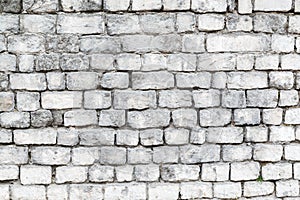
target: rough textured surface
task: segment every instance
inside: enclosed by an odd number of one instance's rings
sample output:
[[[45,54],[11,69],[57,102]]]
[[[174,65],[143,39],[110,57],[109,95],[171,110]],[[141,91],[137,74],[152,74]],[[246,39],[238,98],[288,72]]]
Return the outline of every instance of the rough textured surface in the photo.
[[[194,199],[287,200],[300,200],[300,107],[299,100],[300,78],[300,0],[0,0],[0,200],[190,200]]]

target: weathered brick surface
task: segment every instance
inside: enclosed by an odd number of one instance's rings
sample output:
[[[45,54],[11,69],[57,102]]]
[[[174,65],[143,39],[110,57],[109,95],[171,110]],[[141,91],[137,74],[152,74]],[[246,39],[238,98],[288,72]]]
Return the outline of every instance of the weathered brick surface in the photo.
[[[212,199],[295,200],[300,198],[300,106],[299,102],[300,76],[300,0],[0,0],[0,200],[145,200]]]

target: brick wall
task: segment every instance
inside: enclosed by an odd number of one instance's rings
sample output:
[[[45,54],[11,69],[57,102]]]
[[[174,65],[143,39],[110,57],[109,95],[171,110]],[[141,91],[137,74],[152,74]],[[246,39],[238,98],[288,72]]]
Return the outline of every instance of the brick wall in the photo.
[[[300,113],[299,103],[300,71],[300,0],[0,0],[0,200],[112,200],[116,199],[138,200],[214,199],[299,200],[300,158]]]

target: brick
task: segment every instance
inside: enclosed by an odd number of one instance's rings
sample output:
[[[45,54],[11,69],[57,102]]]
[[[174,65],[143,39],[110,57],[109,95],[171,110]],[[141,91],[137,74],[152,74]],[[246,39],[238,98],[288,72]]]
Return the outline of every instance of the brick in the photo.
[[[125,164],[126,160],[126,149],[121,147],[102,147],[100,150],[101,154],[100,155],[100,162],[101,164],[105,164],[118,165]]]
[[[206,140],[209,142],[216,143],[242,143],[243,139],[243,131],[241,128],[237,127],[225,127],[221,128],[209,128]]]
[[[88,147],[78,147],[72,149],[72,163],[75,165],[91,165],[95,163],[95,162],[99,160],[100,154],[99,149],[96,147],[86,148]]]
[[[0,195],[1,199],[5,200],[9,200],[10,196],[10,194],[9,185],[1,185],[0,188]]]
[[[166,66],[169,71],[195,71],[197,66],[196,63],[197,59],[196,55],[188,54],[170,54],[169,56],[168,54]]]
[[[63,199],[67,199],[68,197],[68,187],[65,185],[49,185],[47,188],[47,196],[48,200],[54,200]]]
[[[103,197],[103,187],[102,185],[90,184],[84,183],[86,184],[74,184],[70,185],[70,194],[69,196],[70,200],[83,199],[93,199],[93,200],[98,198],[102,199]]]
[[[143,91],[123,90],[115,90],[114,95],[114,99],[113,103],[115,109],[140,109],[151,108],[155,108],[157,107],[156,102],[156,95],[155,91]],[[90,102],[90,97],[89,100]]]
[[[263,90],[248,90],[247,93],[247,106],[254,107],[265,107],[272,108],[277,106],[278,96],[278,91],[273,89],[265,89]]]
[[[298,91],[294,90],[281,90],[280,93],[279,106],[293,106],[298,104],[299,100],[299,96]]]
[[[178,87],[181,88],[195,88],[193,87],[200,88],[209,88],[211,83],[211,74],[206,72],[199,72],[197,73],[180,73],[176,74],[176,82]]]
[[[297,152],[299,152],[300,146],[297,144],[292,144],[294,143],[287,145],[284,147],[284,152],[285,152],[284,156],[286,160],[299,161],[300,159],[300,157]]]
[[[295,39],[293,36],[288,36],[276,34],[272,35],[272,44],[271,46],[273,51],[277,52],[278,53],[284,52],[285,53],[293,52],[294,51],[294,47]]]
[[[230,34],[220,35],[212,34],[207,36],[207,48],[208,52],[257,52],[266,51],[270,49],[270,39],[268,36],[260,34],[255,35],[243,34]]]
[[[195,30],[196,22],[195,15],[193,13],[189,13],[185,12],[186,13],[179,13],[177,14],[176,23],[176,28],[178,32],[186,32],[193,31]]]
[[[56,170],[56,183],[65,183],[67,182],[76,183],[85,182],[83,181],[87,180],[87,174],[88,170],[87,167],[73,166],[64,166],[60,167],[57,167]]]
[[[152,54],[144,54],[142,57],[142,65],[141,70],[144,71],[150,71],[161,70],[165,70],[166,68],[167,63],[167,59],[164,55],[158,54],[154,54],[150,53]]]
[[[260,173],[260,165],[258,162],[248,161],[246,162],[232,163],[231,166],[231,175],[230,179],[234,181],[249,180],[256,180]]]
[[[3,33],[18,33],[19,31],[20,26],[19,23],[19,16],[15,15],[1,15],[0,18],[0,32]]]
[[[33,129],[19,130],[15,130],[13,131],[14,139],[15,144],[20,144],[18,145],[27,144],[55,144],[56,142],[57,131],[54,129],[50,128],[46,128],[44,129]]]
[[[28,162],[28,148],[26,147],[19,147],[11,145],[7,146],[1,146],[0,148],[0,152],[2,156],[0,158],[0,164],[24,164]]]
[[[68,73],[66,79],[67,77],[67,88],[70,90],[83,90],[96,89],[98,82],[98,74],[94,72],[71,72],[73,73]]]
[[[19,0],[11,0],[13,1],[3,2],[1,4],[1,12],[6,12],[19,13],[21,10],[21,1]]]
[[[288,163],[270,163],[263,166],[262,167],[262,176],[264,180],[274,180],[287,179],[292,178],[292,164]]]
[[[289,54],[281,56],[281,66],[283,70],[296,70],[300,69],[299,64],[298,66],[299,59],[300,61],[300,56],[296,54]]]
[[[289,26],[288,31],[292,33],[298,33],[300,32],[299,25],[299,16],[297,15],[293,16],[290,16],[289,19]]]
[[[297,180],[288,180],[284,181],[277,181],[276,184],[276,196],[279,197],[294,196],[298,196],[299,194],[299,181]]]
[[[11,92],[0,92],[0,111],[12,111],[14,107],[14,94]]]
[[[15,74],[11,74],[10,77],[11,89],[20,90],[37,91],[41,91],[46,90],[46,79],[44,74],[40,73],[24,74],[19,73]]]
[[[268,139],[268,128],[264,127],[256,126],[258,127],[246,127],[246,141],[259,142],[266,142]]]
[[[1,127],[8,128],[28,128],[30,125],[30,116],[28,112],[18,112],[14,111],[12,112],[4,112],[0,114],[0,123]]]
[[[106,182],[112,182],[114,178],[114,168],[110,166],[103,166],[96,164],[89,168],[89,180],[92,182],[99,182],[97,183]]]
[[[22,165],[20,169],[20,178],[21,182],[23,185],[36,184],[50,184],[51,182],[52,175],[52,171],[50,166],[46,166],[28,165]]]
[[[0,65],[0,71],[6,72],[11,71],[16,71],[16,56],[14,55],[3,53],[1,54],[0,55],[1,62]]]
[[[173,199],[178,199],[179,193],[179,185],[174,183],[173,184],[165,183],[153,183],[148,186],[148,190],[149,200],[154,200],[154,199],[159,200],[168,199],[166,198]],[[162,190],[166,192],[161,192]]]
[[[129,111],[127,117],[128,125],[133,128],[148,128],[165,127],[169,125],[170,117],[170,112],[164,109],[159,109],[155,110],[147,110],[139,112],[137,111]]]
[[[90,65],[91,69],[100,70],[111,70],[115,69],[114,65],[115,59],[115,57],[113,55],[107,54],[93,54],[89,57],[90,63]]]
[[[160,170],[158,165],[154,165],[150,164],[151,165],[136,165],[134,168],[134,176],[135,176],[137,181],[145,181],[150,182],[157,181],[159,177],[160,173]]]
[[[67,34],[62,34],[60,35],[47,35],[46,38],[46,50],[56,52],[74,52],[74,53],[79,51],[79,39],[77,35]]]
[[[104,73],[101,78],[101,86],[104,88],[110,88],[108,89],[115,88],[120,88],[120,89],[124,88],[128,88],[129,84],[129,77],[128,73],[122,72],[113,72],[109,73]]]
[[[273,193],[274,191],[274,183],[270,182],[259,182],[252,181],[248,182],[245,182],[244,185],[244,191],[243,195],[247,197],[251,197],[260,196],[269,195]]]
[[[224,161],[235,161],[235,162],[239,161],[243,161],[250,160],[252,157],[252,150],[251,146],[246,145],[242,144],[240,145],[229,145],[223,146],[222,157]]]
[[[189,164],[211,162],[215,162],[220,160],[220,146],[212,144],[206,144],[204,145],[198,146],[192,145],[188,145],[181,147],[180,148],[180,156],[181,162],[185,164]]]
[[[244,31],[248,32],[252,30],[253,28],[253,22],[252,18],[248,16],[232,14],[227,17],[226,25],[228,30],[231,31]]]
[[[139,23],[139,19],[137,15],[125,14],[127,15],[118,15],[114,14],[112,15],[107,15],[107,30],[110,36],[111,35],[130,34],[141,33],[142,31],[141,25]],[[123,3],[120,3],[120,7],[121,5]],[[125,3],[126,3],[126,1],[122,2]]]
[[[222,126],[230,123],[231,119],[231,111],[227,109],[219,108],[210,108],[206,109],[200,110],[200,125],[203,126]]]
[[[213,74],[212,73],[212,78],[211,87],[213,88],[222,89],[226,87],[227,81],[227,76],[225,72],[217,72]]]
[[[198,12],[202,13],[207,12],[225,12],[227,9],[227,4],[226,0],[220,0],[222,1],[214,0],[210,1],[202,0],[192,0],[191,7],[192,10]]]
[[[203,144],[205,142],[205,138],[206,136],[207,130],[199,127],[196,127],[191,130],[190,139],[190,143],[195,144]]]
[[[164,132],[165,142],[169,145],[180,145],[187,144],[189,141],[189,131],[188,129],[178,128],[168,128],[164,130]]]
[[[61,91],[63,92],[43,92],[41,96],[41,103],[43,108],[46,109],[61,109],[76,108],[80,108],[82,104],[82,97],[81,92]]]
[[[284,122],[287,124],[299,124],[300,122],[299,118],[297,117],[300,112],[300,109],[296,108],[289,108],[291,109],[287,109],[286,112]]]
[[[162,6],[162,2],[160,0],[156,0],[142,1],[144,2],[137,0],[133,0],[132,3],[132,10],[136,11],[141,10],[160,10]]]
[[[255,64],[255,69],[260,70],[278,70],[279,64],[279,56],[275,55],[264,55],[262,56],[256,57]]]
[[[193,92],[193,97],[194,103],[196,108],[216,107],[220,105],[220,93],[218,90],[214,90],[210,89],[212,90],[198,90]]]
[[[54,15],[23,15],[21,18],[21,26],[24,32],[41,33],[54,33],[56,30],[56,16]]]
[[[118,2],[117,2],[113,0],[105,0],[103,4],[105,9],[106,9],[110,11],[120,11],[124,10],[122,11],[128,10],[128,9],[130,5],[130,0],[126,0]]]
[[[82,52],[89,53],[105,53],[120,52],[121,45],[119,40],[118,39],[114,37],[100,36],[85,36],[80,39],[80,49]]]
[[[174,147],[168,146],[162,146],[160,147],[154,147],[153,154],[153,162],[156,163],[178,163],[179,155],[179,148],[175,146]]]
[[[200,167],[196,165],[164,165],[161,170],[161,176],[164,181],[172,182],[181,181],[181,182],[186,181],[197,180],[199,179]]]
[[[61,3],[61,4],[63,11],[69,12],[72,11],[100,11],[102,7],[102,1],[100,0],[96,0],[91,2],[87,2],[83,0],[81,0],[74,2],[71,0],[62,0]]]
[[[184,52],[195,53],[204,52],[205,50],[205,36],[202,34],[194,35],[196,34],[185,34],[182,39],[182,51]]]
[[[174,78],[173,74],[170,73],[165,71],[161,71],[157,72],[144,72],[146,73],[140,72],[133,72],[132,75],[132,88],[135,89],[165,89],[174,87]]]
[[[89,63],[88,59],[85,55],[79,54],[63,54],[60,58],[60,66],[63,71],[75,71],[79,70],[79,71],[83,70],[87,70],[89,67]]]
[[[138,145],[139,141],[139,131],[129,130],[118,130],[116,136],[116,143],[119,145],[136,146]]]
[[[118,182],[123,182],[132,181],[133,179],[133,166],[129,165],[124,165],[126,166],[121,166],[115,167],[116,174],[116,178]]]
[[[19,167],[15,165],[0,165],[0,176],[1,174],[0,180],[2,181],[13,180],[17,180],[19,177]],[[1,188],[0,190],[1,191]],[[1,195],[1,192],[0,193]]]
[[[104,25],[103,16],[98,14],[81,14],[77,15],[71,14],[66,14],[62,15],[58,15],[57,30],[58,33],[70,33],[77,34],[75,33],[82,34],[103,33],[104,31]]]
[[[40,94],[37,92],[17,92],[16,100],[17,104],[17,109],[20,111],[34,111],[39,109],[40,107]]]
[[[238,109],[234,110],[234,121],[236,125],[253,125],[260,124],[260,110],[255,108],[248,108],[246,109]]]
[[[135,199],[146,200],[146,184],[142,183],[124,183],[122,184],[109,184],[104,187],[104,199],[116,199],[120,198],[127,199]],[[128,192],[124,193],[124,191],[125,190]],[[97,198],[99,197],[97,196],[96,196]]]
[[[141,144],[144,146],[154,146],[158,145],[163,144],[163,131],[159,129],[148,129],[144,130],[141,130],[139,135]]]
[[[221,183],[215,183],[214,186],[213,191],[214,189],[214,197],[221,198],[236,198],[241,197],[242,194],[242,190],[241,183],[229,182],[223,182]]]
[[[171,33],[175,31],[175,14],[173,13],[159,13],[157,14],[145,14],[140,16],[140,23],[143,33],[150,34],[164,34]]]
[[[19,58],[19,71],[22,72],[33,72],[35,64],[34,61],[35,63],[35,56],[31,55],[20,55]]]
[[[67,111],[64,115],[64,125],[67,126],[79,126],[96,125],[98,121],[97,115],[97,112],[94,110],[85,110],[79,109],[77,110]]]
[[[123,110],[103,110],[101,111],[100,112],[99,121],[99,125],[101,126],[105,126],[120,127],[124,125],[125,125],[125,111]]]
[[[107,145],[113,145],[115,136],[116,133],[114,129],[106,128],[90,128],[88,129],[81,129],[83,130],[79,131],[80,145],[87,146],[93,146],[98,145],[102,146]]]
[[[60,128],[58,129],[57,130],[57,144],[68,146],[73,146],[77,144],[78,144],[78,131],[73,128],[68,129],[66,128]]]
[[[107,108],[111,107],[111,98],[112,100],[111,93],[108,91],[87,91],[85,92],[84,93],[84,107],[90,109],[100,109]]]
[[[192,199],[203,198],[207,197],[208,198],[212,198],[213,194],[212,188],[212,184],[211,183],[201,182],[182,182],[180,188],[180,193],[184,199]]]
[[[47,0],[40,2],[36,2],[33,0],[25,0],[27,1],[23,1],[23,9],[27,11],[28,12],[38,13],[49,12],[56,12],[58,9],[58,0]]]
[[[280,125],[282,123],[283,115],[283,109],[279,108],[274,108],[276,109],[264,109],[263,112],[263,121],[265,124]]]
[[[228,88],[233,89],[247,89],[266,88],[268,85],[268,78],[267,73],[263,72],[230,72],[228,75]]]
[[[52,125],[52,124],[54,121],[53,115],[52,115],[51,111],[47,110],[36,110],[38,111],[31,112],[31,125],[34,127],[44,127]]]
[[[226,90],[222,92],[222,106],[228,108],[242,108],[246,107],[246,96],[244,91],[236,90]]]
[[[275,14],[269,14],[263,13],[265,14],[258,14],[254,16],[254,31],[270,33],[285,33],[285,25],[287,22],[287,17],[283,15]],[[256,1],[257,3],[257,0]]]
[[[6,129],[2,129],[1,127],[0,132],[0,143],[4,144],[9,143],[13,142],[12,141],[12,130]]]
[[[190,1],[188,0],[174,0],[176,1],[170,0],[165,0],[163,6],[164,10],[186,10],[190,9]]]
[[[172,118],[174,126],[179,127],[195,127],[197,123],[197,111],[193,109],[178,109],[173,111],[172,112]]]
[[[238,0],[238,12],[242,14],[245,14],[252,13],[253,8],[252,1],[250,0]]]
[[[223,15],[213,14],[202,14],[198,16],[198,29],[201,31],[215,31],[224,29],[224,22],[225,18]]]
[[[141,69],[141,59],[140,55],[132,54],[122,53],[124,54],[119,54],[116,58],[116,68],[120,70],[139,70]]]
[[[253,158],[254,160],[263,161],[268,161],[273,162],[280,161],[282,157],[283,153],[283,148],[281,145],[269,144],[256,144],[254,147],[253,154]]]
[[[164,90],[160,92],[159,93],[159,98],[158,102],[160,107],[175,108],[184,107],[188,107],[192,106],[192,95],[190,91],[184,90]]]
[[[69,148],[61,147],[50,147],[42,146],[40,147],[36,147],[32,148],[31,153],[31,159],[32,163],[38,164],[49,165],[62,165],[67,164],[70,160],[70,150]]]
[[[32,186],[13,185],[11,188],[11,198],[14,199],[36,199],[45,200],[46,198],[46,191],[45,186],[32,185]]]
[[[201,180],[204,181],[215,181],[213,182],[225,181],[229,180],[229,171],[230,167],[228,163],[213,163],[211,164],[205,163],[202,165]]]
[[[44,42],[45,44],[45,38],[39,35],[33,34],[23,34],[21,35],[13,35],[8,37],[8,51],[14,53],[36,53],[43,52],[45,49]]]
[[[267,0],[255,0],[254,3],[254,10],[257,11],[289,11],[291,9],[292,5],[292,1],[290,0],[280,1],[282,0],[276,0],[272,2],[272,3]]]
[[[50,72],[46,74],[48,89],[51,90],[61,90],[65,89],[65,75],[64,73]]]
[[[138,148],[128,149],[128,161],[126,161],[130,164],[147,164],[151,163],[152,159],[152,150],[150,149],[145,148],[141,147],[136,147]]]

